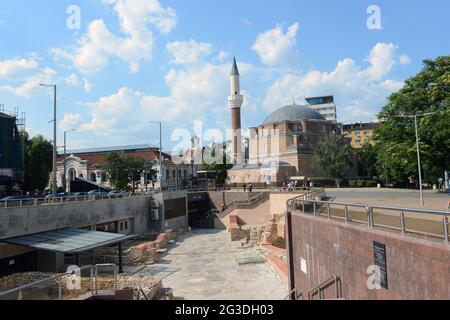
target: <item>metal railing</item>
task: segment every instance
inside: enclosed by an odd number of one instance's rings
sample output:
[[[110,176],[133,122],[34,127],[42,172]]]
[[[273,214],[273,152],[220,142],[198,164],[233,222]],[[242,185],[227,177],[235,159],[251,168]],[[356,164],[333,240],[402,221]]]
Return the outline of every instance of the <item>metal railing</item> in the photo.
[[[266,198],[270,195],[270,192],[269,191],[266,191],[259,193],[255,196],[247,200],[241,201],[235,201],[234,204],[235,205],[238,207],[250,207],[254,205],[262,200]]]
[[[424,235],[428,235],[442,237],[447,245],[449,242],[449,224],[448,217],[450,213],[449,211],[436,210],[430,209],[420,209],[399,207],[383,206],[371,206],[364,204],[352,204],[319,200],[305,199],[300,196],[287,201],[287,211],[300,211],[304,213],[310,213],[315,216],[321,216],[326,215],[327,219],[332,219],[331,206],[343,207],[344,212],[343,219],[345,223],[358,222],[358,219],[352,219],[348,208],[355,208],[362,209],[366,217],[367,226],[370,228],[381,227],[390,229],[399,230],[403,235],[407,232]],[[423,214],[442,217],[442,235],[434,233],[431,234],[427,232],[413,229],[409,229],[406,222],[405,213]],[[374,220],[378,210],[381,210],[399,213],[399,223],[400,227],[391,224],[383,223],[376,224]],[[425,220],[431,222],[439,222],[434,220]],[[342,218],[334,215],[333,218]],[[384,216],[387,216],[385,212]]]
[[[128,198],[136,198],[152,196],[155,194],[152,191],[147,193],[126,193],[119,195],[112,195],[104,194],[100,195],[70,196],[61,197],[43,198],[38,198],[22,200],[8,200],[0,201],[0,210],[3,208],[22,207],[63,204],[69,203],[80,202],[94,201],[103,200],[114,200]]]
[[[303,293],[298,293],[296,288],[295,288],[289,292],[289,294],[282,300],[294,300],[294,299],[292,299],[293,294],[295,294],[295,301],[296,300],[304,300]]]
[[[107,288],[109,289],[118,290],[118,269],[116,264],[98,264],[96,265],[90,265],[82,267],[78,270],[75,270],[53,276],[37,281],[6,291],[0,293],[0,300],[63,300],[65,293],[70,295],[70,289],[67,284],[72,281],[68,276],[75,276],[79,270],[80,282],[80,288],[73,290],[78,292],[80,294],[89,293],[92,295],[97,295],[99,290],[99,270],[113,270],[114,281],[113,284],[114,288]],[[88,278],[88,281],[84,282],[82,278]],[[83,285],[88,285],[84,289]]]
[[[0,293],[0,300],[64,300],[63,291],[63,280],[71,281],[66,277],[76,275],[77,270],[73,270],[72,272],[68,272],[56,275],[9,290]],[[90,284],[86,291],[94,292],[95,285],[94,274],[94,266],[86,266],[79,268],[80,276],[87,271],[90,279],[89,284]]]
[[[309,300],[313,300],[315,296],[319,295],[319,300],[324,300],[325,298],[325,290],[332,286],[333,285],[335,285],[335,298],[337,299],[341,299],[343,295],[342,294],[342,285],[339,277],[335,274],[333,276],[320,284],[311,290],[310,290],[308,294],[308,298]]]

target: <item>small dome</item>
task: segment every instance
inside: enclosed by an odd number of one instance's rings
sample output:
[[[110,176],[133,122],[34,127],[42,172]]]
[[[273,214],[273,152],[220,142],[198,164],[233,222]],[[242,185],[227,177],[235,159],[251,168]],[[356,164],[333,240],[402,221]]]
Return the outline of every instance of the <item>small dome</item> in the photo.
[[[292,104],[294,105],[289,105],[278,109],[269,115],[265,120],[263,124],[265,125],[267,124],[283,122],[289,121],[306,120],[326,120],[324,116],[317,111],[306,105],[300,105]]]

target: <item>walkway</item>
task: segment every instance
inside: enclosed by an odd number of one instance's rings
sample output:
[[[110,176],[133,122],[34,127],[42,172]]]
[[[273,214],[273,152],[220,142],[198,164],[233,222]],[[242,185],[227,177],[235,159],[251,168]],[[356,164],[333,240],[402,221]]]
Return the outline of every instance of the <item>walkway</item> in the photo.
[[[177,299],[196,300],[282,300],[287,294],[287,284],[283,283],[278,276],[266,263],[239,265],[239,261],[246,258],[253,258],[257,256],[257,252],[255,248],[245,249],[238,248],[240,243],[230,243],[228,231],[212,230],[195,230],[179,236],[177,244],[170,247],[168,253],[160,258],[157,264],[147,267],[136,274],[139,274],[162,278],[164,287],[172,288]]]

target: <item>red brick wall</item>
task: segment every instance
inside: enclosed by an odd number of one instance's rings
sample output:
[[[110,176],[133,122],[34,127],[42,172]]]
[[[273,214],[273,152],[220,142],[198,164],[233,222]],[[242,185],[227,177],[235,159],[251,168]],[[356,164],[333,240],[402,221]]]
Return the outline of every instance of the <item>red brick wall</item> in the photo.
[[[296,288],[307,296],[309,290],[335,274],[342,279],[343,299],[450,299],[450,245],[438,242],[406,236],[393,232],[369,229],[365,226],[341,223],[298,213],[292,213],[292,237],[294,272]],[[367,268],[374,263],[373,241],[386,244],[388,289],[372,290],[368,289],[367,284],[368,277]],[[305,259],[307,267],[307,275],[301,269],[301,258]],[[327,293],[327,297],[331,298],[335,287],[331,287]]]

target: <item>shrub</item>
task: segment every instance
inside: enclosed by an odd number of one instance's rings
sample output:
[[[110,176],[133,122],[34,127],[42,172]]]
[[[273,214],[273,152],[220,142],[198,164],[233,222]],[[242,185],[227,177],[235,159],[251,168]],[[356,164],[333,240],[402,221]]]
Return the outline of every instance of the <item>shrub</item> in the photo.
[[[357,187],[357,181],[355,180],[350,180],[348,181],[349,187],[353,188]]]

